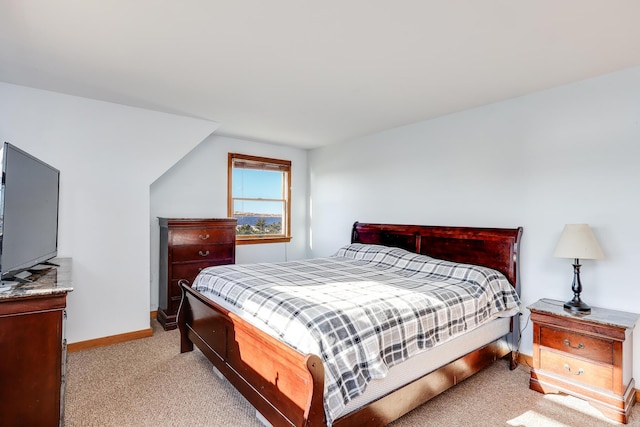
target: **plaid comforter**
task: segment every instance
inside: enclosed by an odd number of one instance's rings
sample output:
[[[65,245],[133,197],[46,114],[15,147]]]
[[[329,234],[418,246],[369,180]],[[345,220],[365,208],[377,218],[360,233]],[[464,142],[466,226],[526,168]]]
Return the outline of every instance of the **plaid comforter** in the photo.
[[[519,299],[514,289],[500,272],[487,268],[439,260],[400,249],[376,245],[351,244],[344,247],[331,257],[291,262],[221,266],[206,268],[196,279],[192,287],[210,298],[241,309],[245,316],[270,329],[271,333],[301,352],[317,354],[323,359],[325,370],[325,410],[329,426],[350,400],[362,394],[371,379],[384,377],[390,367],[425,349],[435,346],[519,306]]]

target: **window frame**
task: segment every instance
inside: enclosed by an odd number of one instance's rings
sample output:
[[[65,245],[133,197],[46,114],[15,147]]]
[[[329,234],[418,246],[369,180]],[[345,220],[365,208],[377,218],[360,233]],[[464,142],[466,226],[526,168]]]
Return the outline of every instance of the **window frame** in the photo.
[[[254,163],[261,163],[268,166],[264,169],[283,169],[287,174],[287,181],[284,185],[284,201],[285,205],[284,212],[284,217],[282,221],[283,233],[276,235],[240,235],[236,234],[236,245],[247,244],[276,243],[289,242],[291,239],[291,182],[292,178],[291,167],[291,161],[278,159],[255,156],[236,153],[228,153],[228,188],[227,213],[229,218],[234,218],[233,178],[234,160],[243,160]],[[268,165],[274,165],[270,167]]]

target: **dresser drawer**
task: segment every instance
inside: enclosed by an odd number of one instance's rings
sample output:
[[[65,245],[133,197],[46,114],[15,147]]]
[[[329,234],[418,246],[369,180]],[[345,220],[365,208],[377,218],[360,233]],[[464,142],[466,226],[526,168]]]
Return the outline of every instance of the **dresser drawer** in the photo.
[[[171,280],[169,286],[169,297],[176,298],[181,298],[182,294],[182,292],[179,284],[179,280]],[[189,280],[189,284],[193,283]]]
[[[609,390],[613,389],[613,365],[603,365],[587,361],[583,359],[573,357],[553,351],[543,349],[540,350],[540,369],[554,373],[565,378],[580,382],[590,386]]]
[[[214,260],[230,260],[234,258],[234,246],[227,244],[201,244],[199,245],[179,246],[175,246],[171,248],[172,263],[180,262]]]
[[[176,280],[184,279],[188,280],[190,284],[193,284],[194,279],[201,270],[207,267],[221,265],[233,264],[233,260],[227,259],[217,259],[211,260],[197,262],[179,263],[173,263],[171,271],[171,276],[169,280]]]
[[[197,245],[211,243],[226,243],[235,242],[235,229],[227,227],[228,228],[196,228],[177,230],[172,230],[171,244],[175,246],[178,245]]]
[[[540,326],[540,345],[591,360],[608,364],[613,364],[613,341],[584,335],[567,331],[562,329],[558,329],[545,326]]]
[[[169,312],[173,314],[177,314],[180,305],[181,299],[181,292],[179,295],[175,296],[170,296],[168,303],[167,310]]]

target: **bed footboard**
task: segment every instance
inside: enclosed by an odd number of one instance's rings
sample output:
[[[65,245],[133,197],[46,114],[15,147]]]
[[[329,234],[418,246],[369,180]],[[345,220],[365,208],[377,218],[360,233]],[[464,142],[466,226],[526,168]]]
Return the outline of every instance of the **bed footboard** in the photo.
[[[192,290],[188,283],[181,282],[182,300],[178,315],[178,324],[181,335],[181,352],[192,351],[194,343],[212,363],[257,410],[273,425],[310,426],[325,426],[323,405],[324,373],[323,366],[320,358],[314,355],[305,355],[252,326],[242,319]]]

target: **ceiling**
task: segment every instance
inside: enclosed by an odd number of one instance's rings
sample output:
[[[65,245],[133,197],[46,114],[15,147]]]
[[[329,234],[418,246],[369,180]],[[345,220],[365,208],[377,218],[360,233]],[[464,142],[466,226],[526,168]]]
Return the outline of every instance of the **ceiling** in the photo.
[[[351,140],[361,136],[640,65],[640,2],[636,0],[414,0],[200,0],[0,0],[0,81],[220,122],[219,134],[258,141],[310,148]]]

